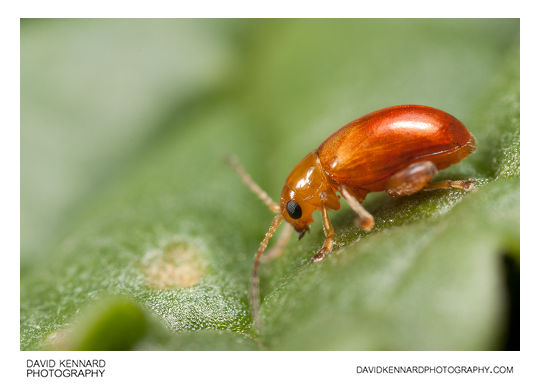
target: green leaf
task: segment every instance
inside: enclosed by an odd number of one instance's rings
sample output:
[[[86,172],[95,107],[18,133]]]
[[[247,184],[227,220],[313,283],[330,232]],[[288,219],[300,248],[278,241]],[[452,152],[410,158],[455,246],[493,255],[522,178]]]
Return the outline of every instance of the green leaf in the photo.
[[[71,335],[60,347],[78,349],[339,349],[519,349],[519,101],[519,20],[418,20],[68,21],[23,21],[21,32],[22,115],[21,228],[21,349],[58,348],[57,335]],[[263,328],[259,334],[252,329],[248,290],[253,255],[273,216],[222,161],[226,154],[235,153],[256,181],[277,201],[285,177],[298,160],[344,123],[376,109],[397,104],[424,104],[442,109],[458,117],[477,138],[478,150],[466,160],[438,174],[437,179],[478,179],[477,192],[433,191],[395,200],[382,193],[369,195],[364,205],[376,218],[376,228],[367,235],[353,225],[354,215],[347,207],[329,214],[336,231],[335,251],[321,264],[308,264],[325,237],[317,216],[310,235],[289,244],[280,259],[262,265],[261,287]],[[107,336],[124,326],[134,331],[125,340]]]
[[[138,305],[123,297],[113,297],[103,299],[87,308],[75,319],[74,323],[49,335],[46,346],[47,348],[63,350],[122,350],[131,349],[138,341],[144,337],[148,327],[144,312]]]

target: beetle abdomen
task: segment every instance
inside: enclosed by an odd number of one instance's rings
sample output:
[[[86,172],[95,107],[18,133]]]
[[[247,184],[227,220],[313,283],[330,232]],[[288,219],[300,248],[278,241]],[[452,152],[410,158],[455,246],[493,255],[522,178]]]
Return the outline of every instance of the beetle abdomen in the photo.
[[[327,138],[317,150],[322,167],[334,182],[353,185],[371,191],[382,190],[387,178],[415,161],[428,160],[434,162],[438,169],[443,169],[461,160],[473,151],[475,147],[474,139],[462,123],[447,113],[431,107],[414,105],[401,105],[387,108],[371,113],[349,123]]]

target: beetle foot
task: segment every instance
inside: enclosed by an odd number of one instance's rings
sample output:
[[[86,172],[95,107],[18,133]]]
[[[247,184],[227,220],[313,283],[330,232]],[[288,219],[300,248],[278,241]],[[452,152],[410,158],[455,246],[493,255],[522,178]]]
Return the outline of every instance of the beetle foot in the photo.
[[[477,190],[476,184],[475,180],[470,179],[468,180],[457,180],[449,181],[449,185],[453,188],[460,189],[467,192],[473,192]]]
[[[361,217],[357,216],[355,219],[355,225],[361,228],[365,231],[368,232],[372,230],[374,226],[374,221],[373,217]]]
[[[475,180],[465,180],[464,182],[463,180],[462,188],[463,190],[469,192],[473,192],[477,191],[477,188]]]
[[[325,258],[326,254],[325,250],[321,249],[317,254],[312,257],[311,262],[312,264],[315,263],[321,262]]]

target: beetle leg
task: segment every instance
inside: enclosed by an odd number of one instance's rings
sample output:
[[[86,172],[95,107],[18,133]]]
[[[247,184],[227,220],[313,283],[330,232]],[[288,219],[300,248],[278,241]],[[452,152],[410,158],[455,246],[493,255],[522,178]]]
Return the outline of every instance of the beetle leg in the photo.
[[[334,230],[331,224],[328,216],[327,209],[325,204],[326,200],[326,194],[324,191],[321,195],[321,206],[323,227],[325,235],[325,240],[322,247],[315,256],[311,259],[311,263],[314,263],[322,261],[327,253],[328,253],[332,250],[333,244]]]
[[[286,223],[285,227],[280,234],[276,244],[272,248],[262,254],[262,261],[267,262],[273,260],[277,258],[282,254],[285,247],[288,243],[292,234],[294,229],[292,225]]]
[[[454,188],[461,189],[465,191],[472,191],[476,189],[474,180],[444,180],[436,182],[432,183],[429,183],[423,190],[427,191],[431,190],[440,189],[445,189]]]
[[[233,168],[238,174],[241,178],[245,185],[261,199],[268,207],[272,212],[276,213],[280,213],[280,208],[279,204],[275,203],[269,195],[256,183],[253,180],[244,169],[235,156],[230,155],[225,159]]]
[[[404,169],[389,177],[386,184],[386,191],[390,196],[397,197],[411,195],[423,189],[435,175],[438,170],[434,163],[430,161],[422,161],[420,162],[412,163]]]
[[[474,189],[474,180],[446,180],[430,183],[429,182],[435,175],[438,171],[435,165],[430,161],[424,161],[411,164],[406,168],[391,176],[388,180],[386,186],[386,192],[390,195],[395,197],[411,195],[422,190],[428,191],[430,190],[456,188],[469,191]]]
[[[369,232],[373,228],[374,224],[374,218],[348,190],[342,185],[340,188],[340,192],[351,207],[356,213],[358,215],[356,224],[364,230]]]

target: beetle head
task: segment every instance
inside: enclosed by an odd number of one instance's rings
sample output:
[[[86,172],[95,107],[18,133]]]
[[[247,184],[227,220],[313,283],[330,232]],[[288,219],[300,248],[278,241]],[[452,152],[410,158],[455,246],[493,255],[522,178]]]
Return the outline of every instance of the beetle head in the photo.
[[[327,194],[327,207],[334,209],[339,209],[339,201],[329,181],[327,176],[322,169],[316,152],[311,152],[299,162],[289,175],[282,190],[280,201],[281,213],[287,222],[291,224],[299,234],[299,238],[302,238],[306,231],[309,231],[309,226],[313,221],[312,215],[314,211],[321,208],[321,193],[326,192],[334,192]]]
[[[312,215],[316,208],[311,204],[309,202],[302,199],[297,192],[285,185],[282,191],[281,200],[280,198],[281,213],[287,222],[291,224],[299,234],[299,239],[301,239],[306,232],[309,231],[309,227],[313,220]]]

